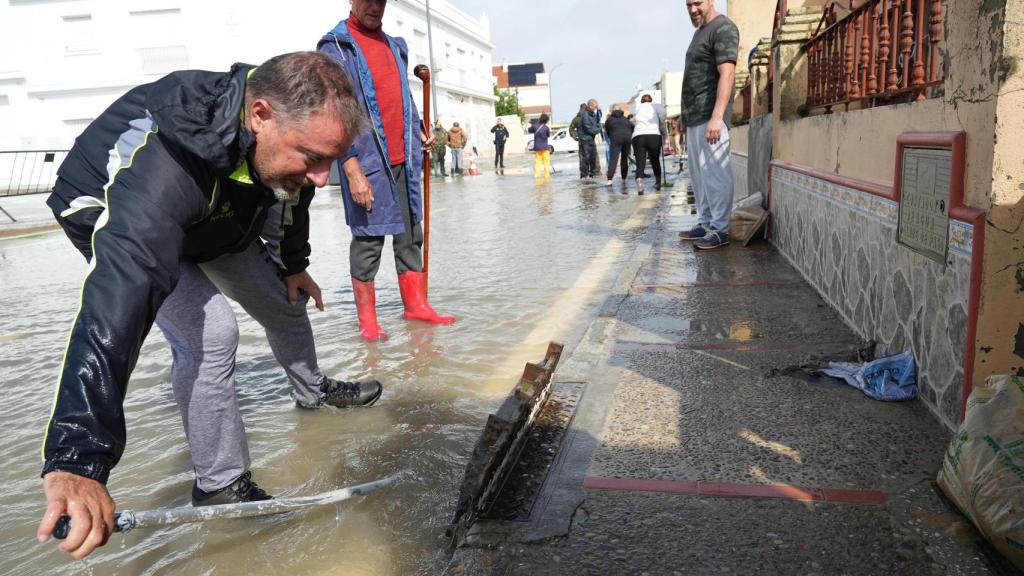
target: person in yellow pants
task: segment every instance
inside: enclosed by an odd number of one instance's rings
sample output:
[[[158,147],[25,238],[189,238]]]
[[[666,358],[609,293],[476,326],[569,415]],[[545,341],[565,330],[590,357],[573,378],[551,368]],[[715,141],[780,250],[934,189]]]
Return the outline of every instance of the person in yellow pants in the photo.
[[[534,134],[534,146],[535,158],[534,175],[536,179],[546,178],[550,180],[551,168],[550,155],[551,153],[548,142],[550,135],[550,129],[548,126],[549,117],[546,113],[541,115],[537,123],[530,126],[529,132]]]

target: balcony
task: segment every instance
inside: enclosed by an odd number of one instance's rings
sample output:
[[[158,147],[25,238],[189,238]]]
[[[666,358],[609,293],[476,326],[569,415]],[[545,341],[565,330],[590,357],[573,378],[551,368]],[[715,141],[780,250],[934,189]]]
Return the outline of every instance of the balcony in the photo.
[[[808,115],[816,109],[823,109],[826,114],[831,113],[836,106],[842,106],[844,110],[868,108],[896,103],[924,100],[934,95],[944,78],[939,53],[944,41],[943,9],[941,0],[868,0],[857,7],[852,1],[848,8],[834,1],[827,6],[816,31],[804,46],[808,65],[808,85],[806,101],[800,112]]]

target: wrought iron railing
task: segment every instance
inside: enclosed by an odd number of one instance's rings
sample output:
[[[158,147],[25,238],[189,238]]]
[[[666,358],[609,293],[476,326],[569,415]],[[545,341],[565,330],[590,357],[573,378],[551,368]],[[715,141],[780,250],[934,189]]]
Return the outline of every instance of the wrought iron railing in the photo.
[[[835,2],[828,5],[819,24],[819,29],[805,45],[808,67],[808,91],[803,111],[823,107],[829,114],[834,106],[844,106],[847,111],[852,103],[861,108],[927,99],[930,89],[944,82],[939,53],[944,37],[942,0],[869,0],[858,6],[844,7]],[[840,17],[839,12],[847,10],[848,14]]]
[[[33,150],[29,151],[0,151],[0,196],[8,196],[47,192],[52,189],[57,177],[57,169],[67,154],[68,150]]]

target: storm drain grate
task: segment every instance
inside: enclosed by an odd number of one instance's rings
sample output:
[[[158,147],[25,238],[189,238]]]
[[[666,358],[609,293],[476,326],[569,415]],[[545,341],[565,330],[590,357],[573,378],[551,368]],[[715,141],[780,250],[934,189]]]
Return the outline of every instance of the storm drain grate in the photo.
[[[537,419],[551,394],[552,388],[551,377],[556,368],[563,349],[563,345],[552,342],[548,347],[544,360],[538,364],[528,363],[519,381],[496,412],[488,417],[486,425],[476,443],[466,468],[452,521],[446,531],[453,547],[458,545],[474,522],[482,513],[489,510],[516,464]]]
[[[567,430],[571,423],[586,384],[577,382],[552,383],[551,394],[531,428],[519,457],[492,504],[480,517],[485,519],[525,522],[529,520],[539,495],[553,463],[558,455]]]

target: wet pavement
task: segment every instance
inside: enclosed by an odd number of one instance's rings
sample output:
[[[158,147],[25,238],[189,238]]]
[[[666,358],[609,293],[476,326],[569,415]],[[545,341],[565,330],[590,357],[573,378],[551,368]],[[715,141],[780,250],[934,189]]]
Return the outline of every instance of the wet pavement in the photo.
[[[863,344],[788,263],[766,242],[700,253],[676,235],[696,223],[683,180],[668,194],[662,195],[655,220],[622,269],[598,316],[575,348],[567,349],[552,382],[585,387],[579,406],[528,518],[515,522],[482,520],[453,556],[447,575],[631,574],[1011,574],[1015,571],[985,546],[966,520],[943,501],[932,485],[951,434],[918,401],[883,404],[834,379],[786,376],[785,368],[855,355]]]
[[[434,181],[432,198],[430,296],[437,310],[458,316],[456,325],[439,327],[404,321],[391,252],[387,247],[377,282],[379,320],[392,338],[372,345],[359,340],[347,263],[349,235],[337,189],[319,192],[312,206],[312,274],[324,291],[326,312],[311,312],[321,366],[328,375],[351,379],[375,376],[385,383],[385,394],[372,409],[303,411],[293,407],[281,369],[274,363],[261,328],[236,308],[241,337],[236,375],[256,481],[273,495],[309,495],[409,470],[400,486],[338,505],[275,518],[213,522],[119,534],[85,562],[73,562],[50,543],[37,545],[33,534],[43,508],[39,447],[52,400],[53,387],[87,264],[59,231],[0,239],[0,413],[6,432],[0,438],[4,464],[0,474],[0,574],[249,574],[256,573],[405,575],[442,573],[450,557],[444,531],[451,517],[462,472],[486,415],[497,407],[521,374],[525,362],[541,358],[550,339],[575,345],[597,314],[619,272],[644,236],[660,200],[654,196],[639,197],[575,179],[576,156],[557,156],[551,181],[534,183],[531,156],[509,156],[509,167],[501,177],[488,170],[478,176]],[[169,386],[170,352],[159,330],[153,330],[144,346],[127,394],[128,446],[108,486],[120,509],[140,510],[188,505],[192,476],[189,455]],[[17,219],[51,224],[44,194],[0,200]],[[0,232],[15,229],[0,220]]]
[[[553,179],[535,183],[529,156],[510,157],[506,172],[433,182],[430,297],[437,310],[460,318],[452,328],[404,322],[388,248],[378,278],[378,312],[391,340],[372,345],[359,341],[347,267],[348,235],[337,190],[323,190],[312,204],[313,275],[324,289],[327,312],[311,313],[322,367],[332,376],[381,378],[387,386],[382,400],[370,411],[295,410],[259,327],[240,312],[239,391],[257,480],[274,495],[305,495],[410,470],[402,486],[342,505],[277,518],[218,522],[117,535],[87,562],[73,562],[33,538],[42,505],[38,447],[85,263],[58,231],[0,240],[0,416],[9,428],[0,443],[6,458],[0,494],[0,574],[441,574],[989,574],[1004,570],[977,542],[976,534],[931,488],[949,436],[920,403],[878,403],[837,381],[779,375],[777,371],[815,359],[852,355],[862,343],[766,242],[698,254],[675,235],[694,221],[682,178],[663,193],[637,197],[633,188],[575,179],[576,156],[557,156]],[[471,536],[473,544],[450,554],[445,536],[466,461],[487,414],[497,408],[528,362],[541,358],[550,339],[567,344],[554,384],[577,395],[565,404],[570,426],[540,443],[557,452],[535,461],[552,467],[545,476],[523,471],[541,492],[508,513],[517,521],[482,521]],[[121,509],[187,505],[191,476],[188,453],[169,388],[170,352],[158,330],[144,345],[127,397],[128,449],[109,486]],[[42,195],[0,203],[47,220]]]

